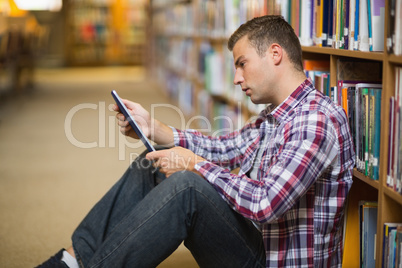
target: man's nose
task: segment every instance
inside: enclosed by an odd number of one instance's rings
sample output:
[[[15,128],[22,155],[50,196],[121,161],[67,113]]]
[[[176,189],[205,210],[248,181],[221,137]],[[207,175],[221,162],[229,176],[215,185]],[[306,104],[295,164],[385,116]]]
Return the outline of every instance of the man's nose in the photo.
[[[233,81],[235,85],[239,85],[244,82],[244,79],[242,75],[242,72],[236,69],[234,79],[234,81]]]

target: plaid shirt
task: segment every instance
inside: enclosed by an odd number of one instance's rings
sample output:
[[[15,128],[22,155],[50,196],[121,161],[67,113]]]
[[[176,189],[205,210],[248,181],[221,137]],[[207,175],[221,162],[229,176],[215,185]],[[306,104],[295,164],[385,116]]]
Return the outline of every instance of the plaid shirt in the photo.
[[[343,222],[345,201],[352,183],[352,169],[354,165],[354,152],[346,115],[343,109],[333,103],[313,87],[311,81],[307,79],[279,106],[263,110],[256,121],[247,125],[240,130],[221,137],[207,137],[194,130],[183,131],[174,130],[176,145],[190,149],[196,154],[208,160],[197,164],[196,168],[215,188],[219,193],[235,210],[261,227],[266,253],[266,267],[342,267]],[[260,147],[264,150],[260,163],[255,163],[259,168],[256,181],[246,176],[253,167],[260,143],[264,139],[264,135],[268,135],[267,144]],[[231,174],[229,170],[241,166],[238,175]]]

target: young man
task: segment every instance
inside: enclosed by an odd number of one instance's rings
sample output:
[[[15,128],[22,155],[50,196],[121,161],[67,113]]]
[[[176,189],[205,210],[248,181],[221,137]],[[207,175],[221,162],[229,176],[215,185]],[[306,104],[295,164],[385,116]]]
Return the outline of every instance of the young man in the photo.
[[[144,133],[160,145],[176,145],[172,149],[159,150],[138,158],[127,172],[99,202],[82,222],[72,236],[73,247],[64,252],[64,260],[71,258],[83,267],[154,267],[172,253],[183,240],[201,267],[340,267],[342,262],[342,233],[345,201],[352,183],[352,169],[354,165],[354,154],[345,112],[315,89],[303,73],[300,43],[291,26],[278,16],[264,16],[252,20],[239,27],[229,40],[228,48],[233,51],[236,71],[234,81],[254,103],[267,104],[267,108],[261,112],[257,120],[230,134],[214,138],[205,136],[193,130],[183,131],[169,127],[154,119],[138,104],[125,100],[125,104],[136,117],[142,117],[141,127]],[[123,115],[118,113],[119,124],[123,134],[136,138]],[[61,261],[62,251],[42,266],[52,263],[65,264]],[[240,167],[239,174],[231,174],[230,169]]]

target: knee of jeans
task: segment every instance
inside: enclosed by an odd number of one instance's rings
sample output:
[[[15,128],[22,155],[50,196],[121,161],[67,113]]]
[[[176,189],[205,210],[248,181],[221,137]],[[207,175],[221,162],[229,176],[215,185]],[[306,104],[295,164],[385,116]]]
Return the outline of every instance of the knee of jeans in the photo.
[[[139,157],[137,157],[132,163],[132,168],[135,167],[139,169],[148,169],[152,167],[153,167],[152,162],[145,157],[148,151],[146,151],[137,156]]]
[[[185,171],[179,171],[172,174],[167,180],[170,180],[172,184],[179,185],[183,185],[187,187],[202,187],[202,185],[207,184],[208,184],[202,177],[198,175],[193,172],[184,170]]]

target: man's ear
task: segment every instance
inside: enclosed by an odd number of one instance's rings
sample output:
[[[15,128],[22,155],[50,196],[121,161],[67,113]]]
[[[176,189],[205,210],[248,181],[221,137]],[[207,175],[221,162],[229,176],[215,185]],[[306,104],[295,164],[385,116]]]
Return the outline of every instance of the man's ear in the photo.
[[[270,56],[272,59],[275,65],[278,65],[282,61],[283,53],[282,47],[278,44],[277,43],[273,43],[269,48]]]

